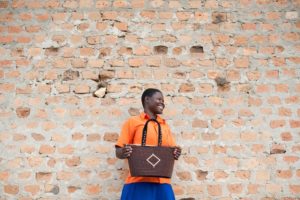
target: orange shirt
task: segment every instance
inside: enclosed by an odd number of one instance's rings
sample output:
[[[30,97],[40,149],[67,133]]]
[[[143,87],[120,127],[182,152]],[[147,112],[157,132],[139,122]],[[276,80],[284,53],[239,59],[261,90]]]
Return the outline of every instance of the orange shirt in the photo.
[[[129,118],[124,124],[122,128],[121,133],[116,144],[116,146],[122,147],[126,144],[136,144],[141,145],[142,136],[142,132],[145,124],[148,119],[150,119],[148,115],[142,112],[139,116],[134,116]],[[176,144],[174,139],[171,133],[170,128],[166,123],[164,119],[157,115],[157,121],[161,124],[162,138],[162,146],[175,146]],[[147,132],[146,145],[153,146],[157,146],[158,142],[158,125],[154,122],[149,122]],[[126,183],[143,182],[168,183],[170,183],[170,178],[148,177],[132,177],[129,172],[129,175],[126,180]]]

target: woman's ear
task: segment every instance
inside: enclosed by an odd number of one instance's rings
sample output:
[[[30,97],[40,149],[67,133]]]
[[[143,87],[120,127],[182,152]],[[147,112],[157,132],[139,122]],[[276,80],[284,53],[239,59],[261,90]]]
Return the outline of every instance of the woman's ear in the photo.
[[[145,98],[145,105],[148,105],[150,99],[147,95]]]

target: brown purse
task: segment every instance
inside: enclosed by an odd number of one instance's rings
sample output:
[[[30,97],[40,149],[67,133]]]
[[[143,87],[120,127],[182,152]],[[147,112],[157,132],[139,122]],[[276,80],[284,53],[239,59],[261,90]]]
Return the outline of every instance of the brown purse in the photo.
[[[158,121],[154,119],[149,119],[145,124],[143,129],[141,146],[135,145],[130,145],[132,148],[132,153],[128,160],[131,176],[138,177],[158,177],[171,178],[173,170],[174,164],[175,159],[173,154],[175,147],[171,147],[161,146],[162,142],[162,138],[161,127]],[[158,123],[158,146],[146,146],[147,129],[148,123],[151,121]]]

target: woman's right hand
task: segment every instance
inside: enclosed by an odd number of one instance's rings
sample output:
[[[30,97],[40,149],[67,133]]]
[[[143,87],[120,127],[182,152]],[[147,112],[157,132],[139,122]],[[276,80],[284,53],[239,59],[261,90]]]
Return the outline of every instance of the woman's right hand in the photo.
[[[121,159],[124,159],[130,157],[130,156],[132,152],[132,147],[127,145],[123,146],[125,147],[116,147],[116,156]]]

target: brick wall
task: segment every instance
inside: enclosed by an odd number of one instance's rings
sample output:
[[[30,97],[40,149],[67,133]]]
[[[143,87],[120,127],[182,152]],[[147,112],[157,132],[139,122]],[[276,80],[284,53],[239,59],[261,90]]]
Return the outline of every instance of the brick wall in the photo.
[[[141,110],[140,97],[144,88],[157,87],[164,92],[167,107],[164,115],[176,136],[179,145],[183,147],[183,155],[177,163],[172,180],[177,199],[219,199],[268,200],[272,199],[289,200],[300,198],[300,135],[300,85],[299,0],[179,0],[166,1],[158,0],[120,0],[116,1],[100,0],[5,0],[0,2],[0,114],[1,120],[0,145],[0,199],[99,199],[104,200],[118,199],[128,168],[124,162],[115,158],[113,147],[123,121]],[[94,91],[106,89],[106,96],[95,96]]]

